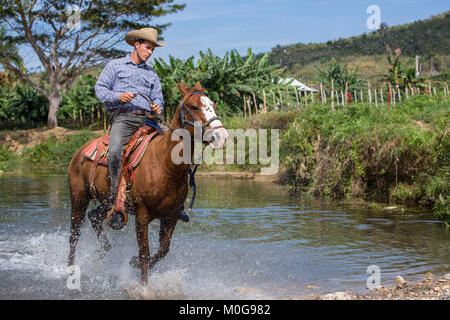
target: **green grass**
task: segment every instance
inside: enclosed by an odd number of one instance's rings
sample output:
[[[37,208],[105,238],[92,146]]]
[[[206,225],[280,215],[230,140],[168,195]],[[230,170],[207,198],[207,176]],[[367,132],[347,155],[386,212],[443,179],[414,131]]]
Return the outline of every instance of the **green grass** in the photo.
[[[89,140],[99,136],[89,131],[83,131],[69,136],[67,136],[63,141],[57,141],[55,137],[51,137],[43,143],[39,144],[24,152],[22,156],[21,156],[23,163],[39,167],[59,167],[57,168],[67,167],[71,159],[78,149]]]
[[[7,171],[11,169],[15,164],[15,160],[17,161],[16,157],[15,157],[13,152],[8,146],[4,146],[0,145],[0,170],[3,171]]]
[[[301,189],[317,195],[339,198],[355,195],[364,197],[370,200],[386,201],[409,204],[422,204],[434,207],[439,217],[445,220],[450,218],[448,212],[449,179],[448,160],[450,147],[448,134],[449,112],[448,99],[442,96],[432,97],[422,95],[414,97],[390,109],[386,106],[371,107],[367,104],[354,104],[345,108],[341,108],[332,113],[328,108],[321,105],[313,105],[302,111],[291,125],[282,135],[281,152],[282,163],[288,170],[288,183],[295,188]]]

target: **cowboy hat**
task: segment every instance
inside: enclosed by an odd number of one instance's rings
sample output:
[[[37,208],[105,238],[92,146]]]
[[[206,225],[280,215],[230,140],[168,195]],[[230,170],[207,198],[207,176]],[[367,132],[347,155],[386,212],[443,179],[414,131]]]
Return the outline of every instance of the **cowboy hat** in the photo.
[[[134,46],[136,40],[141,39],[151,42],[153,44],[158,47],[162,47],[165,46],[165,42],[158,43],[157,40],[158,35],[158,31],[156,29],[152,28],[141,28],[143,29],[135,30],[131,31],[126,34],[125,39],[125,40],[129,45]]]

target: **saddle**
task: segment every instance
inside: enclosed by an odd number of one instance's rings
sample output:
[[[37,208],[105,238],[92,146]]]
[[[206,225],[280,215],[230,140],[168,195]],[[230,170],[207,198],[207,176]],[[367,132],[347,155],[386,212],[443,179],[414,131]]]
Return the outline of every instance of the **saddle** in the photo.
[[[125,226],[127,222],[127,215],[125,211],[126,192],[131,189],[134,178],[133,170],[138,166],[151,140],[160,133],[157,130],[150,126],[145,125],[136,131],[124,149],[124,154],[122,160],[122,166],[114,208],[111,212],[117,211],[122,212],[125,218]],[[88,159],[93,162],[89,178],[89,186],[92,196],[96,199],[96,192],[94,184],[96,170],[98,165],[108,167],[108,158],[109,134],[107,134],[94,140],[82,153]]]

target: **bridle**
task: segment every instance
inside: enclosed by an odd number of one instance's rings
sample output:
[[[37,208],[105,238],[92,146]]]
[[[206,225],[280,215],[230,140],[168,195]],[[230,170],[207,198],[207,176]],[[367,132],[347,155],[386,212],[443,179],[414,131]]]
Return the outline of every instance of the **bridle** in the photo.
[[[194,95],[198,94],[202,94],[204,95],[205,93],[201,91],[195,91],[189,95],[186,99],[182,99],[180,103],[181,103],[180,118],[183,129],[186,129],[186,124],[196,127],[196,122],[198,123],[199,122],[196,117],[192,114],[191,110],[186,106],[185,101],[187,101]],[[217,120],[221,121],[221,119],[217,116],[215,116],[210,119],[204,124],[202,124],[202,135],[205,133],[206,129],[213,121]],[[186,117],[185,111],[191,117],[193,121],[188,120]],[[214,129],[223,128],[223,126],[219,126],[221,127],[214,127]]]
[[[182,128],[186,130],[186,124],[196,127],[196,123],[201,123],[192,113],[190,109],[186,106],[185,102],[189,100],[192,96],[198,94],[202,94],[206,96],[204,92],[200,91],[195,91],[186,98],[182,98],[180,102],[181,106],[180,113],[180,119]],[[205,132],[207,127],[214,121],[217,120],[222,121],[218,116],[215,116],[210,119],[204,124],[202,124],[202,137]],[[151,113],[156,116],[156,118],[162,122],[173,132],[174,132],[169,123],[165,120],[163,116],[155,114],[153,111]],[[153,102],[150,97],[140,93],[137,95],[141,95],[144,99],[145,98],[151,105]],[[186,112],[190,116],[193,121],[188,120],[186,117]],[[225,127],[221,126],[217,126],[219,127],[214,127],[214,129],[223,128]]]

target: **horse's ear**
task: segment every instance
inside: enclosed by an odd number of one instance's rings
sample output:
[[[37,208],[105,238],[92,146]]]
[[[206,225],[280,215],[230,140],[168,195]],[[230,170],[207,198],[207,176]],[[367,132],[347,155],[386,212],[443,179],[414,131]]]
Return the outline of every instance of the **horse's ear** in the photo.
[[[178,85],[181,92],[183,96],[185,96],[187,91],[187,88],[180,82],[178,82]]]
[[[198,80],[195,86],[195,89],[198,91],[204,91],[203,87],[202,86]]]

